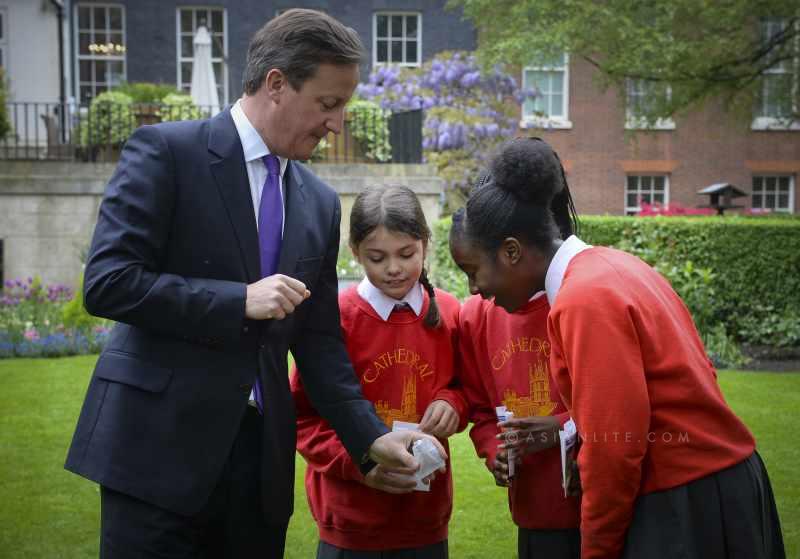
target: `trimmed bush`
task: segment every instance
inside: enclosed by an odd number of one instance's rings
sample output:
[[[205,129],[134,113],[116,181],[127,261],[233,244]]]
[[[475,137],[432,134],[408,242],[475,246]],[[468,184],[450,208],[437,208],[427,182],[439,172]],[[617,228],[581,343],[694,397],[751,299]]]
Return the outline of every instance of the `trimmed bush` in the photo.
[[[195,105],[191,96],[181,93],[172,93],[165,96],[162,100],[162,104],[159,110],[161,121],[165,122],[169,121],[198,120],[206,117],[202,110]]]
[[[121,146],[131,134],[136,126],[134,117],[131,109],[132,101],[131,97],[126,94],[115,91],[107,91],[96,96],[91,102],[87,117],[81,120],[79,137],[81,146],[98,145]]]
[[[728,334],[740,342],[781,347],[800,345],[800,219],[782,216],[758,217],[646,217],[586,216],[581,219],[580,238],[591,244],[617,247],[637,255],[655,267],[668,278],[686,302],[706,339],[713,333],[716,338],[720,337],[719,324],[723,324]],[[447,243],[451,219],[445,218],[434,225],[433,277],[436,285],[463,299],[468,293],[464,276],[453,264]]]

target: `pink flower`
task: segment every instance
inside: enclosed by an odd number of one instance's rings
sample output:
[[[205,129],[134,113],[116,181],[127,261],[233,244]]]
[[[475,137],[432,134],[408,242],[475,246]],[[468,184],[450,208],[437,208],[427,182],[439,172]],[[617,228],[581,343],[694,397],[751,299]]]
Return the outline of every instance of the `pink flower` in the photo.
[[[24,333],[24,338],[28,341],[34,341],[39,340],[39,335],[36,329],[32,328],[27,330]]]

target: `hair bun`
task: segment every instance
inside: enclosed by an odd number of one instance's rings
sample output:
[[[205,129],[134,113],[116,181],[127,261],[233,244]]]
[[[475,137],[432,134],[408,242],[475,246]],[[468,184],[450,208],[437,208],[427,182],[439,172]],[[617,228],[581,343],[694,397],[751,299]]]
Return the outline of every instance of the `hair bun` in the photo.
[[[562,191],[564,187],[560,161],[551,146],[539,138],[516,138],[503,146],[490,165],[491,178],[495,186],[510,193],[520,201],[544,205],[548,205],[555,195]]]

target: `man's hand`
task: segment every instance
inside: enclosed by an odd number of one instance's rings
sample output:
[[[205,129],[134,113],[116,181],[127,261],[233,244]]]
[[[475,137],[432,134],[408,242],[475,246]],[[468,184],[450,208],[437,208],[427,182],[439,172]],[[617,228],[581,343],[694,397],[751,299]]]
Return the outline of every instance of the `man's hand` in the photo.
[[[293,312],[297,306],[310,296],[310,292],[303,283],[296,279],[280,274],[274,274],[247,286],[246,299],[246,309],[245,313],[247,318],[256,320],[273,319],[281,320]]]
[[[430,440],[437,448],[443,460],[447,460],[447,455],[442,445],[435,437],[411,430],[402,430],[387,433],[376,439],[369,450],[369,456],[372,460],[397,474],[406,475],[413,475],[419,468],[419,463],[409,451],[414,441],[425,438]],[[443,467],[440,472],[444,473],[446,471]]]
[[[454,434],[458,426],[459,420],[459,416],[455,409],[446,401],[442,400],[434,400],[427,408],[419,426],[420,431],[439,438],[445,439]]]
[[[369,487],[389,493],[396,494],[402,494],[414,491],[416,484],[416,480],[411,476],[398,473],[394,470],[378,464],[365,476],[363,483]]]
[[[557,418],[550,416],[533,416],[535,417],[517,418],[498,423],[498,427],[505,430],[496,437],[502,440],[501,449],[513,450],[516,457],[550,448],[559,444],[558,434],[560,423]]]
[[[510,487],[510,479],[508,476],[508,460],[507,451],[501,449],[497,453],[493,467],[492,472],[495,478],[496,485],[503,487]]]

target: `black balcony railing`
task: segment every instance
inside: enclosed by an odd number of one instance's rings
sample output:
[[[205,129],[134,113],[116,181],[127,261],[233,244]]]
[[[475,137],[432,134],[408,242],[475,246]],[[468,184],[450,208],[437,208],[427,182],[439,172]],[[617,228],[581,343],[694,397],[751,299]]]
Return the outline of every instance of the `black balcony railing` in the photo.
[[[212,115],[211,108],[188,105],[96,103],[92,105],[64,105],[57,103],[35,103],[13,102],[6,105],[11,130],[0,142],[0,159],[85,161],[89,162],[116,161],[123,143],[138,126],[167,121],[201,119]],[[422,111],[393,113],[380,109],[361,109],[346,113],[343,132],[339,135],[329,134],[320,144],[312,156],[312,161],[336,163],[418,163],[422,161]]]

